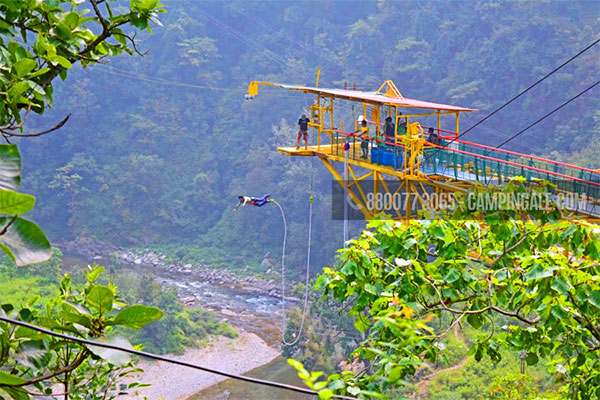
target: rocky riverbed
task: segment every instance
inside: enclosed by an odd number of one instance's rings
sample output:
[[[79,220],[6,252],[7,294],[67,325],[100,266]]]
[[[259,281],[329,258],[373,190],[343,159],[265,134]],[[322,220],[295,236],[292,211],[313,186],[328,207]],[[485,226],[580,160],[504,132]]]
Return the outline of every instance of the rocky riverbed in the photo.
[[[148,250],[128,250],[121,247],[85,238],[74,242],[65,242],[52,244],[64,252],[82,255],[98,263],[115,262],[135,267],[142,267],[146,269],[155,270],[157,275],[165,273],[188,277],[188,279],[209,283],[213,285],[225,286],[229,287],[234,286],[240,290],[251,293],[256,293],[276,297],[281,297],[281,286],[280,275],[275,265],[279,262],[266,253],[261,264],[266,274],[274,278],[268,279],[238,274],[226,269],[216,268],[206,264],[194,264],[183,261],[172,261],[164,254]],[[286,293],[290,293],[292,286],[286,284]],[[286,300],[295,301],[299,299],[286,296]],[[241,272],[246,272],[248,267],[241,267]]]
[[[130,265],[139,266],[151,266],[156,269],[179,275],[187,276],[192,279],[216,285],[225,286],[235,286],[239,289],[248,292],[254,292],[276,297],[281,297],[281,284],[279,280],[271,279],[266,279],[249,276],[242,276],[225,269],[215,268],[205,264],[194,264],[182,262],[168,262],[166,255],[151,251],[145,252],[123,251],[118,251],[117,256],[119,261]],[[272,270],[268,271],[274,274]]]
[[[223,320],[260,336],[271,346],[278,346],[281,339],[281,291],[279,279],[265,279],[249,276],[238,275],[228,270],[212,267],[208,265],[172,261],[165,255],[151,250],[129,250],[97,242],[85,242],[52,244],[62,250],[64,254],[63,262],[68,270],[76,265],[84,266],[92,262],[111,268],[117,267],[130,270],[136,274],[152,274],[157,282],[176,289],[180,302],[189,307],[199,306],[217,312]],[[290,308],[300,304],[298,298],[285,296]],[[286,293],[290,293],[291,287],[286,287]],[[277,262],[270,259],[269,263]],[[271,268],[267,264],[264,268]]]

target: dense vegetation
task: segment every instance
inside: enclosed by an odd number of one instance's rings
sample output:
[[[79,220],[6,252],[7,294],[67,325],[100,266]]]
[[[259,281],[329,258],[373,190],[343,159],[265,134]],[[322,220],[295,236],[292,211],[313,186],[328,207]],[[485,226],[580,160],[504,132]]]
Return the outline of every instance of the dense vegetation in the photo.
[[[32,397],[62,396],[66,399],[113,399],[142,384],[131,381],[130,375],[139,371],[126,353],[42,334],[35,329],[42,328],[68,334],[73,338],[93,339],[131,348],[130,342],[119,333],[142,329],[163,317],[163,311],[152,305],[126,303],[113,283],[101,284],[99,278],[105,268],[96,266],[85,272],[80,285],[74,284],[69,273],[59,279],[60,251],[53,252],[42,230],[35,224],[19,216],[32,210],[36,197],[17,192],[21,179],[21,157],[17,145],[11,143],[15,138],[41,136],[58,130],[68,121],[69,115],[53,127],[32,132],[29,119],[32,111],[40,115],[53,104],[53,81],[58,77],[65,81],[74,63],[92,64],[103,58],[137,50],[134,39],[122,30],[126,26],[150,30],[149,21],[157,22],[156,13],[163,11],[158,0],[132,0],[127,7],[114,14],[108,2],[91,0],[88,8],[78,8],[82,1],[50,0],[45,2],[31,1],[0,1],[0,133],[7,144],[0,145],[0,244],[0,248],[9,259],[0,266],[1,289],[0,302],[0,399],[27,400]],[[168,307],[171,317],[167,322],[140,333],[137,338],[162,351],[181,351],[185,345],[192,345],[212,331],[235,336],[234,332],[210,314],[200,310],[188,311],[183,309],[173,292],[166,291],[147,280],[149,292],[145,292],[142,301]],[[55,390],[59,387],[63,389],[59,395]]]
[[[90,19],[78,12],[79,1],[0,1],[0,132],[7,141],[17,141],[24,156],[24,190],[36,195],[39,203],[31,215],[55,241],[90,237],[126,246],[160,246],[178,258],[232,266],[259,262],[264,253],[278,248],[282,227],[275,208],[230,213],[237,195],[272,193],[288,210],[291,271],[296,272],[304,255],[309,183],[314,180],[316,218],[314,263],[330,262],[339,243],[340,225],[330,221],[330,179],[310,160],[290,160],[277,155],[274,146],[293,143],[296,119],[308,106],[310,99],[267,90],[252,102],[243,100],[246,84],[253,79],[312,84],[316,67],[322,67],[321,86],[336,86],[356,82],[361,89],[374,90],[386,79],[393,79],[405,96],[476,107],[483,111],[461,121],[466,127],[595,39],[599,11],[592,2],[360,2],[203,2],[165,1],[169,11],[151,36],[137,36],[137,29],[148,29],[161,8],[157,0],[90,1]],[[440,375],[428,384],[433,397],[533,398],[538,395],[579,399],[599,397],[599,342],[598,231],[583,223],[555,222],[556,215],[539,215],[538,221],[520,222],[504,214],[485,217],[486,225],[442,215],[438,220],[401,225],[376,220],[342,255],[338,266],[326,269],[316,285],[332,297],[314,301],[305,340],[293,349],[308,369],[328,366],[328,374],[351,350],[360,372],[330,375],[327,381],[294,362],[307,382],[326,398],[338,391],[363,397],[406,396],[428,364],[453,365],[471,355],[457,376]],[[174,291],[164,290],[150,278],[127,284],[120,292],[110,281],[131,281],[116,273],[101,277],[101,267],[88,272],[73,286],[70,276],[59,278],[57,260],[19,271],[9,264],[0,266],[2,311],[12,317],[93,339],[120,333],[156,352],[178,352],[212,334],[236,335],[210,312],[182,308]],[[82,398],[115,397],[115,374],[133,372],[134,366],[112,353],[98,353],[84,346],[63,343],[0,323],[0,390],[13,399],[29,399],[24,385],[45,393],[56,383]],[[596,97],[589,94],[511,144],[511,148],[599,168],[600,118]],[[50,244],[36,224],[18,217],[33,209],[34,197],[19,193],[21,157],[15,145],[1,145],[0,248],[19,266],[49,258]],[[494,145],[593,82],[599,51],[594,48],[528,95],[470,134],[472,140]],[[530,368],[528,376],[507,373],[521,351]],[[101,58],[149,50],[145,58],[119,59],[107,65],[96,65]],[[464,340],[448,336],[459,323],[469,324]],[[44,140],[20,141],[20,136],[50,132]],[[345,106],[339,119],[352,120],[356,110]],[[20,287],[34,287],[27,302]],[[42,114],[54,103],[54,109],[40,119],[30,113]],[[51,375],[65,365],[68,371]],[[492,378],[491,370],[506,376]],[[333,300],[340,305],[325,310]]]
[[[55,393],[63,393],[65,398],[80,399],[113,399],[130,389],[140,387],[140,383],[131,380],[130,375],[139,371],[126,353],[104,348],[89,346],[42,334],[26,327],[12,325],[2,320],[0,324],[0,399],[28,400],[32,397],[49,396]],[[104,267],[98,267],[85,273],[85,284],[73,286],[71,276],[66,274],[57,285],[51,281],[55,294],[50,297],[33,296],[25,302],[10,303],[4,299],[4,295],[0,298],[2,315],[76,337],[94,339],[121,346],[132,347],[129,341],[117,332],[121,329],[139,329],[161,318],[163,314],[159,308],[136,304],[128,306],[120,296],[114,284],[102,285],[97,282]],[[121,379],[130,379],[130,383],[122,385]],[[63,392],[56,392],[58,386]]]
[[[144,57],[118,58],[106,65],[72,69],[72,79],[55,87],[55,108],[44,117],[53,122],[72,112],[71,120],[58,132],[41,140],[22,143],[26,159],[24,185],[44,206],[34,210],[35,219],[55,240],[88,236],[124,245],[185,245],[190,253],[201,247],[206,262],[222,262],[224,258],[236,267],[259,261],[268,249],[275,255],[282,235],[281,221],[274,207],[231,213],[238,194],[261,195],[268,192],[285,206],[290,224],[290,267],[303,264],[307,223],[309,176],[314,173],[315,208],[314,265],[326,265],[341,242],[341,222],[331,221],[330,178],[318,161],[284,158],[275,152],[275,145],[295,143],[296,121],[313,99],[281,90],[263,90],[252,102],[243,99],[250,80],[314,84],[317,66],[322,68],[321,85],[343,87],[345,81],[367,90],[376,90],[385,79],[392,79],[406,97],[477,107],[481,110],[460,120],[463,130],[596,39],[598,10],[594,2],[498,2],[480,1],[458,2],[358,2],[314,1],[297,3],[240,1],[228,2],[164,1],[169,12],[160,16],[163,26],[154,26],[151,37],[138,36],[140,51],[149,51]],[[593,48],[464,138],[495,145],[591,84],[597,73],[598,48]],[[598,159],[591,147],[600,143],[596,88],[510,144],[509,148],[536,154],[560,153],[562,158],[598,168]],[[351,121],[352,107],[344,107],[336,120]],[[352,225],[356,231],[364,224],[359,220]]]
[[[336,391],[362,397],[395,398],[410,393],[411,381],[426,362],[435,363],[444,352],[444,338],[457,326],[467,324],[477,332],[467,352],[477,361],[489,360],[495,364],[522,352],[527,366],[544,365],[558,387],[559,397],[582,400],[600,397],[600,233],[597,226],[583,221],[561,220],[560,210],[523,213],[508,209],[484,213],[469,209],[467,201],[461,201],[456,209],[425,220],[413,220],[408,224],[384,220],[372,220],[365,231],[347,249],[341,250],[342,261],[337,268],[326,268],[317,281],[317,287],[346,307],[348,315],[354,317],[354,327],[367,336],[351,354],[363,365],[358,371],[335,374],[322,381],[318,373],[309,374],[301,364],[293,362],[309,385],[322,391],[322,398],[328,398]],[[525,383],[515,398],[528,398],[539,389]],[[503,189],[509,194],[529,190],[517,182]],[[472,363],[457,374],[464,377],[473,369],[483,370]],[[454,347],[450,355],[456,356],[461,350]],[[509,390],[516,382],[505,381]],[[492,388],[489,393],[492,398],[498,393]]]
[[[162,286],[150,274],[140,277],[132,271],[110,268],[99,277],[98,282],[107,286],[111,282],[119,282],[118,295],[129,304],[141,304],[158,308],[165,314],[160,320],[134,331],[122,329],[119,332],[129,338],[133,344],[141,345],[148,351],[161,354],[168,353],[182,353],[186,347],[194,347],[204,344],[210,335],[221,335],[232,338],[238,335],[228,324],[222,322],[214,313],[198,308],[186,308],[180,303],[175,289]],[[26,304],[32,297],[38,297],[36,304],[43,305],[52,299],[62,278],[62,253],[54,248],[54,256],[47,262],[28,266],[25,268],[15,269],[13,264],[7,261],[0,263],[0,282],[2,282],[2,290],[0,294],[0,303],[18,306]],[[88,268],[76,265],[69,273],[72,281],[77,285],[85,285]]]

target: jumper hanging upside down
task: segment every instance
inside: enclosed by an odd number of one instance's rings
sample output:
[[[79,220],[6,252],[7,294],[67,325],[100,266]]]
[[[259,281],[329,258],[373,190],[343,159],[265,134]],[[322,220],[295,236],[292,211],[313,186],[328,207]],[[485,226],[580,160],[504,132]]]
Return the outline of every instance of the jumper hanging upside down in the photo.
[[[248,204],[260,207],[264,205],[269,202],[270,202],[274,201],[268,198],[271,196],[267,194],[262,197],[258,198],[257,197],[239,196],[238,197],[240,203],[231,211],[235,211],[234,212],[240,207],[242,207]]]

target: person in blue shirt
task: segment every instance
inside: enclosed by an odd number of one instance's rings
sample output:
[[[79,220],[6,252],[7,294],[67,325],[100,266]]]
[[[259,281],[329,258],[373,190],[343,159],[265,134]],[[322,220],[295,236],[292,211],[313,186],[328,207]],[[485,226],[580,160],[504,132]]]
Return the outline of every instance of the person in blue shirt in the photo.
[[[304,113],[298,121],[298,125],[299,131],[298,129],[297,144],[297,151],[300,147],[300,143],[302,135],[303,136],[305,145],[305,149],[307,149],[308,124],[310,121],[306,116]]]

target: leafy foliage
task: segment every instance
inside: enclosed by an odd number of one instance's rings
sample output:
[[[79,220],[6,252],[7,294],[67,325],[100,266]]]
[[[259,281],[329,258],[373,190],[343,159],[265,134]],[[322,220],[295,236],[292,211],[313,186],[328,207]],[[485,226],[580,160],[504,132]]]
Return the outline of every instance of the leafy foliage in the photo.
[[[15,328],[4,322],[0,322],[0,368],[0,398],[20,400],[39,395],[52,395],[56,385],[61,385],[71,399],[112,399],[132,388],[139,387],[140,383],[132,382],[122,387],[118,381],[139,371],[125,354],[119,351],[74,343],[51,337],[23,327]],[[115,334],[115,328],[139,329],[161,318],[164,314],[158,308],[141,305],[127,306],[118,295],[116,285],[106,286],[96,283],[104,268],[96,267],[88,272],[86,285],[80,289],[72,287],[70,275],[65,275],[58,287],[58,295],[48,300],[40,307],[36,305],[39,296],[32,297],[26,304],[19,306],[4,302],[1,303],[2,312],[8,316],[53,330],[67,333],[76,336],[132,347],[124,337]]]
[[[201,308],[190,309],[183,306],[178,300],[176,289],[166,288],[156,282],[152,276],[145,276],[136,282],[137,275],[129,274],[116,274],[112,280],[119,281],[126,279],[133,283],[123,294],[132,301],[146,305],[156,307],[164,311],[165,315],[162,319],[153,324],[144,327],[130,335],[133,343],[141,343],[148,351],[158,353],[182,353],[188,347],[198,346],[208,339],[209,335],[220,335],[232,338],[237,337],[237,333],[229,324],[222,322],[216,314]]]
[[[21,130],[30,110],[41,115],[53,102],[53,79],[59,76],[64,80],[74,63],[80,62],[84,67],[105,57],[118,55],[124,51],[132,54],[135,48],[133,44],[128,43],[129,36],[120,28],[125,25],[129,25],[150,31],[150,21],[155,20],[155,13],[164,11],[157,0],[131,0],[129,13],[114,14],[107,0],[100,6],[96,0],[90,0],[91,6],[81,6],[82,1],[68,0],[54,0],[45,2],[4,0],[0,4],[0,11],[2,16],[0,20],[0,59],[3,67],[0,71],[0,103],[4,105],[0,110],[0,131],[5,135],[11,135],[11,131]],[[103,15],[99,7],[105,8],[108,18]],[[26,110],[25,119],[20,113]],[[93,12],[92,16],[86,16],[88,12]]]
[[[90,0],[91,8],[86,8],[77,0],[25,1],[2,0],[0,7],[0,133],[9,144],[9,137],[26,137],[39,136],[61,128],[68,121],[69,115],[52,128],[35,133],[23,133],[24,125],[32,111],[40,115],[53,104],[53,80],[59,76],[64,80],[75,63],[80,62],[84,67],[105,57],[118,55],[124,51],[132,54],[136,48],[133,39],[120,28],[126,24],[151,31],[149,21],[157,21],[154,13],[164,11],[157,0],[131,0],[129,13],[114,14],[108,0],[102,3],[109,17],[103,15],[96,0]],[[50,245],[43,232],[37,225],[17,216],[30,212],[35,202],[35,197],[16,191],[20,182],[21,158],[16,145],[4,144],[0,146],[0,213],[8,216],[0,216],[0,247],[18,266],[45,261],[51,257]],[[84,16],[92,10],[94,16]]]
[[[561,384],[561,392],[564,397],[575,399],[592,398],[600,394],[599,356],[600,352],[600,305],[597,299],[600,294],[600,283],[596,277],[600,272],[600,232],[598,227],[582,221],[556,219],[558,211],[535,214],[536,219],[525,219],[517,211],[501,211],[485,214],[469,211],[464,202],[452,215],[440,215],[432,219],[413,221],[407,224],[385,220],[372,221],[362,235],[348,248],[340,251],[342,259],[339,269],[326,268],[316,285],[340,302],[352,302],[349,315],[354,317],[356,330],[369,334],[367,339],[352,353],[365,363],[366,370],[351,377],[342,391],[368,398],[371,392],[393,394],[396,386],[409,386],[407,381],[425,361],[435,362],[441,348],[440,341],[457,324],[465,322],[478,331],[488,322],[492,328],[478,336],[468,353],[478,361],[487,358],[496,363],[502,359],[502,350],[526,351],[526,364],[535,366],[541,358],[548,359],[548,370]],[[450,316],[445,324],[435,329],[427,322],[435,316]],[[495,326],[495,316],[509,317],[510,322],[502,326]],[[505,189],[508,193],[523,190],[523,186],[510,184]]]
[[[146,57],[116,57],[109,65],[69,70],[73,79],[54,87],[55,106],[46,117],[59,119],[72,112],[68,125],[57,136],[21,144],[29,154],[26,189],[44,202],[45,208],[34,209],[35,220],[51,234],[72,240],[88,236],[115,243],[143,247],[150,245],[200,249],[197,261],[237,268],[260,263],[267,250],[277,255],[282,229],[275,210],[267,207],[230,214],[237,196],[270,194],[284,206],[290,223],[289,254],[290,266],[303,265],[311,174],[313,178],[314,214],[314,264],[328,265],[341,242],[343,224],[318,222],[331,220],[331,177],[316,160],[282,157],[273,148],[296,143],[295,123],[314,98],[268,88],[252,101],[242,100],[249,81],[258,80],[314,85],[316,68],[321,66],[320,86],[341,87],[355,83],[359,89],[376,90],[385,79],[393,79],[405,97],[476,107],[481,111],[461,116],[462,131],[592,42],[599,12],[592,2],[465,2],[443,1],[427,2],[359,2],[350,7],[344,2],[265,3],[253,1],[231,3],[173,1],[150,37],[138,36]],[[597,71],[597,45],[506,109],[469,133],[464,139],[495,146],[583,88]],[[558,151],[566,162],[598,164],[593,147],[600,139],[593,92],[513,141],[507,149],[539,154]],[[342,101],[335,122],[347,124],[360,113]],[[74,177],[63,186],[47,187],[57,176]],[[453,119],[442,118],[443,128],[454,130]],[[364,224],[353,220],[351,230],[357,234]],[[578,159],[571,158],[571,152],[590,149]]]

